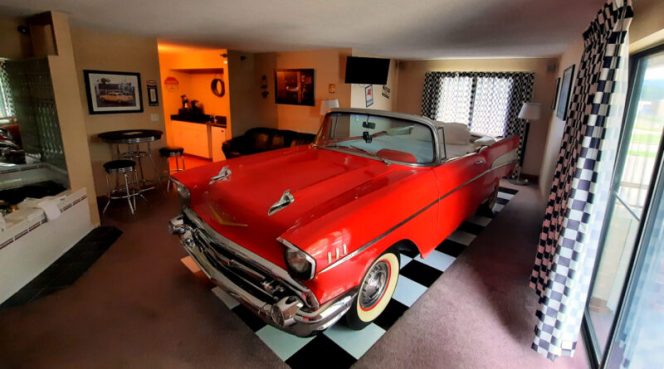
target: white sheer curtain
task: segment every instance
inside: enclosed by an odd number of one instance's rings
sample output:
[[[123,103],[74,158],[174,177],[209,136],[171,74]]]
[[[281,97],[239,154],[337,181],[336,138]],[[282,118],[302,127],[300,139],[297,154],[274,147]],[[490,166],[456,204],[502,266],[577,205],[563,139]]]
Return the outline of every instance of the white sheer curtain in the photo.
[[[456,74],[452,76],[445,76],[438,81],[440,94],[435,117],[437,121],[463,123],[469,126],[472,133],[493,136],[505,136],[509,119],[510,105],[513,89],[514,79],[510,77],[478,76]]]
[[[458,76],[444,77],[440,79],[440,102],[437,109],[436,118],[437,121],[448,122],[463,123],[469,126],[470,120],[472,96],[473,77]]]
[[[471,132],[495,137],[505,135],[508,118],[510,101],[514,82],[512,78],[480,77],[477,81],[476,93],[474,101]]]
[[[5,64],[3,60],[0,60],[0,122],[5,118],[10,117],[14,115],[14,110],[9,88],[9,84],[6,71],[5,70]]]

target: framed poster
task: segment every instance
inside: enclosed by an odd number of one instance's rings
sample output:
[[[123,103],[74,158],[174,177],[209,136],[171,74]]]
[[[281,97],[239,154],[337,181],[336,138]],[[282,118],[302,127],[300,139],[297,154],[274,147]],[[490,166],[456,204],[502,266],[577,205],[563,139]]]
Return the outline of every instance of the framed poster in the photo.
[[[143,112],[140,73],[84,70],[84,78],[87,96],[89,112],[91,114],[130,113],[134,113]]]
[[[563,74],[561,82],[560,90],[558,96],[556,108],[556,115],[559,119],[564,120],[567,118],[568,105],[570,96],[575,65],[571,65],[570,67],[566,68]]]
[[[369,85],[365,86],[365,101],[366,107],[368,107],[372,106],[374,102],[373,93],[373,89],[372,85]]]
[[[154,80],[148,80],[146,83],[146,87],[148,99],[148,102],[149,106],[158,106],[159,102],[158,101],[158,97],[157,82]]]
[[[556,107],[558,96],[560,89],[561,78],[557,78],[556,81],[556,85],[555,92],[553,97],[551,106],[551,110],[555,110],[556,108]]]
[[[314,73],[314,69],[280,69],[275,71],[275,102],[279,104],[304,105],[309,106],[315,106]]]

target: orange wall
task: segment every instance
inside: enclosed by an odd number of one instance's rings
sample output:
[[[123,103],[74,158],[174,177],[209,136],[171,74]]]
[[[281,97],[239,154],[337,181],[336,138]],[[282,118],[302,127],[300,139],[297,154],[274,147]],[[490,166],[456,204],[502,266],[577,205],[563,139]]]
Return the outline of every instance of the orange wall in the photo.
[[[171,122],[170,115],[179,113],[177,109],[181,108],[181,95],[186,95],[190,100],[197,100],[202,103],[206,114],[227,116],[227,137],[230,138],[231,121],[230,98],[230,87],[228,81],[229,69],[221,55],[228,52],[224,49],[201,49],[159,43],[159,60],[161,75],[161,88],[163,92],[163,114],[165,118],[167,142],[173,145],[170,126]],[[225,82],[226,94],[220,98],[211,93],[211,80],[218,76]],[[164,80],[169,77],[175,77],[179,83],[176,88],[167,88],[164,84]],[[203,73],[191,71],[198,69],[223,69],[223,72],[207,72]],[[180,71],[185,68],[189,71]]]

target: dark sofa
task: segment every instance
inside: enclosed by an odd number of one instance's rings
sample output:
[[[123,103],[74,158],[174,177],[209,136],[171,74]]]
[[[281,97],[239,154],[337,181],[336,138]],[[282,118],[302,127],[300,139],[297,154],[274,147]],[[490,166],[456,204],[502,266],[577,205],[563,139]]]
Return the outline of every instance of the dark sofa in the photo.
[[[252,154],[294,146],[312,143],[317,135],[306,133],[302,133],[289,130],[281,130],[272,128],[258,127],[249,129],[241,136],[236,137],[223,143],[222,149],[227,159],[234,158],[239,156]]]

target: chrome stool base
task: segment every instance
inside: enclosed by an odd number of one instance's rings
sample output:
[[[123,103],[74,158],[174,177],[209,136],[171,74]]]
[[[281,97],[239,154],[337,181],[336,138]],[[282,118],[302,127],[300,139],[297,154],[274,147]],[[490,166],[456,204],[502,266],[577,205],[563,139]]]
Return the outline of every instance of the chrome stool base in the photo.
[[[169,177],[166,187],[166,192],[170,191],[170,188],[173,182],[170,177],[171,174],[186,170],[185,164],[184,151],[183,147],[171,147],[167,146],[159,149],[160,156],[166,159],[167,165],[167,170]],[[170,168],[170,164],[169,159],[174,157],[176,169],[172,170]],[[182,164],[182,169],[180,166],[180,161]]]
[[[104,164],[104,168],[106,172],[107,195],[108,199],[102,211],[102,215],[106,212],[112,200],[126,199],[132,215],[135,213],[136,207],[136,196],[142,196],[140,192],[137,188],[139,182],[137,171],[135,170],[136,162],[132,160],[114,160]],[[119,176],[123,177],[124,181],[123,185],[117,184],[115,188],[111,188],[109,177],[112,174],[116,174],[116,183]]]

